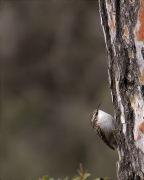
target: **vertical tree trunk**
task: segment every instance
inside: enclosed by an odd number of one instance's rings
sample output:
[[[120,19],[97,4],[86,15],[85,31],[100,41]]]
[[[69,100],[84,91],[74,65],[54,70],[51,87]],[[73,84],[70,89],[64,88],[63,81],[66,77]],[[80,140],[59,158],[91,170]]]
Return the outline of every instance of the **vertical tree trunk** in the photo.
[[[118,145],[119,160],[117,163],[117,176],[119,180],[135,180],[144,179],[144,0],[99,0],[101,22],[104,34],[108,58],[108,74],[115,114],[116,119],[121,128],[115,135],[117,139]]]

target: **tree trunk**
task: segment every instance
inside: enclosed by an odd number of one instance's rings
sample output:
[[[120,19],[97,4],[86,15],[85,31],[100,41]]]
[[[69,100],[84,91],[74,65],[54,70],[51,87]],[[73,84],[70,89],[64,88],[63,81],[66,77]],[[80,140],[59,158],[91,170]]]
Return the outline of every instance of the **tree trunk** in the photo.
[[[108,74],[115,114],[115,118],[120,126],[120,130],[116,131],[115,135],[117,140],[118,146],[119,161],[117,163],[117,176],[119,180],[135,180],[144,179],[144,112],[144,0],[99,0],[101,22],[104,34],[108,58]]]

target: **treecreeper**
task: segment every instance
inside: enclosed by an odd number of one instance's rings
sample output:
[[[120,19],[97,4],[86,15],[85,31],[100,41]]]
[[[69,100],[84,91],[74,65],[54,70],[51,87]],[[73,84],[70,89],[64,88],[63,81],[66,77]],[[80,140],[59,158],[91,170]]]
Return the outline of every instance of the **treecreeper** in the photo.
[[[91,120],[91,123],[98,136],[102,137],[101,138],[107,145],[108,146],[112,149],[115,150],[117,148],[117,144],[114,134],[113,135],[114,130],[118,129],[118,125],[115,119],[109,114],[101,110],[100,109],[101,104],[100,104],[97,109],[92,112],[90,122]]]

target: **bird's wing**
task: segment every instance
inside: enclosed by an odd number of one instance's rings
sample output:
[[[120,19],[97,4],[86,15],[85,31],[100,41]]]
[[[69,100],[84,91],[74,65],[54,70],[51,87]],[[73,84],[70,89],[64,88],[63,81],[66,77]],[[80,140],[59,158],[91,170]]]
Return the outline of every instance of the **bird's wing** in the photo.
[[[95,129],[97,132],[98,136],[100,136],[103,141],[112,149],[115,150],[115,148],[110,144],[106,138],[104,132],[103,134],[102,128],[101,130],[99,126],[98,125]]]

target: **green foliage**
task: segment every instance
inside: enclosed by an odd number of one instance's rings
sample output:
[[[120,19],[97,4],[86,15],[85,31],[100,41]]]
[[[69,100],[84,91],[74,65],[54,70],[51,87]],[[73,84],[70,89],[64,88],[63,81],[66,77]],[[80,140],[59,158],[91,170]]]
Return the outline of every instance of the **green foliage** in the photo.
[[[80,165],[80,170],[78,170],[78,175],[79,173],[78,177],[77,175],[71,179],[74,180],[84,180],[91,175],[88,173],[87,174],[87,169],[84,174],[83,169],[81,162]]]
[[[107,180],[109,178],[106,177],[104,178],[97,178],[93,180]]]
[[[74,180],[85,180],[92,174],[87,173],[87,169],[84,173],[83,170],[83,168],[81,162],[80,164],[80,170],[77,170],[79,175],[77,175],[71,179]],[[39,180],[54,180],[54,178],[48,178],[48,177],[46,174],[45,177],[44,175],[42,179],[39,178]],[[97,178],[93,180],[105,180],[109,179],[106,177],[104,178]],[[64,180],[69,180],[67,176]],[[57,179],[60,180],[62,179]]]
[[[49,175],[45,175],[45,177],[44,175],[42,179],[39,178],[39,180],[47,180],[48,176]]]

